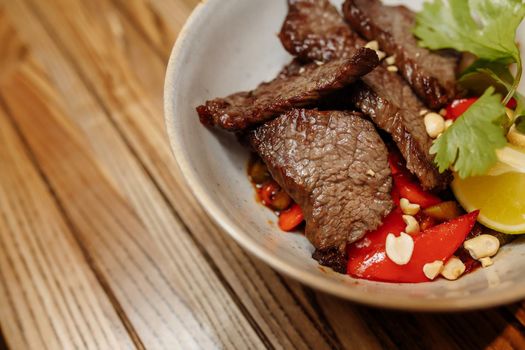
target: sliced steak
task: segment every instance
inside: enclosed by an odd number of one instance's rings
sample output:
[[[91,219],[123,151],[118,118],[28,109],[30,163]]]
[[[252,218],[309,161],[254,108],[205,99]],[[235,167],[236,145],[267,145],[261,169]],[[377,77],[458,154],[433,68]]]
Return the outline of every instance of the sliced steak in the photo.
[[[293,60],[283,67],[277,78],[280,79],[287,79],[293,76],[298,75],[299,75],[314,67],[315,63],[312,63],[306,64],[302,62],[297,58],[294,58]]]
[[[446,187],[449,175],[440,175],[429,152],[432,141],[425,131],[423,119],[418,113],[425,107],[406,82],[397,74],[389,72],[383,66],[379,66],[361,79],[365,84],[358,84],[358,88],[353,88],[337,93],[339,101],[346,98],[346,93],[353,103],[372,119],[377,126],[390,134],[406,160],[408,169],[417,176],[426,189],[442,188]],[[324,61],[333,58],[347,57],[360,47],[365,46],[365,41],[356,35],[346,23],[335,7],[327,0],[288,0],[289,11],[282,28],[280,35],[283,45],[290,53],[295,55],[304,62],[311,61]],[[294,66],[298,67],[296,59]]]
[[[358,47],[362,47],[365,43],[353,32],[348,27],[343,18],[334,6],[327,0],[288,0],[289,8],[287,16],[280,31],[279,36],[285,49],[293,55],[296,56],[304,62],[315,61],[326,62],[334,58],[346,57],[353,54]]]
[[[323,252],[329,252],[335,249],[344,255],[344,249],[347,243],[356,241],[369,231],[377,228],[392,208],[391,191],[391,174],[387,160],[387,149],[373,125],[359,113],[295,109],[249,132],[250,144],[267,165],[273,177],[302,208],[306,222],[306,235],[315,248]]]
[[[378,57],[374,51],[362,47],[349,58],[334,60],[322,65],[311,65],[306,67],[303,73],[285,77],[281,74],[272,81],[261,85],[253,91],[236,93],[225,98],[219,98],[211,101],[207,101],[205,105],[199,106],[197,110],[201,121],[204,125],[217,126],[230,131],[239,131],[266,121],[279,114],[292,108],[308,106],[316,102],[320,97],[343,87],[355,81],[361,76],[371,71],[378,63]]]
[[[428,151],[431,146],[431,141],[428,137],[420,116],[417,110],[409,109],[401,109],[397,104],[393,102],[402,98],[403,91],[397,91],[399,96],[396,98],[386,98],[378,94],[369,86],[361,82],[347,88],[344,92],[346,97],[362,111],[369,116],[376,125],[383,130],[389,133],[403,156],[406,160],[407,167],[420,181],[422,186],[427,189],[443,189],[449,180],[449,173],[439,174]],[[388,86],[391,80],[388,76],[383,83]],[[392,95],[396,91],[392,91]]]
[[[343,10],[345,17],[352,27],[364,37],[369,40],[377,40],[381,49],[389,55],[395,55],[396,64],[403,76],[417,94],[430,108],[440,108],[456,95],[456,80],[455,75],[459,56],[455,54],[433,52],[418,46],[417,40],[412,33],[416,22],[414,13],[404,6],[387,6],[382,4],[380,0],[346,0],[343,6]]]

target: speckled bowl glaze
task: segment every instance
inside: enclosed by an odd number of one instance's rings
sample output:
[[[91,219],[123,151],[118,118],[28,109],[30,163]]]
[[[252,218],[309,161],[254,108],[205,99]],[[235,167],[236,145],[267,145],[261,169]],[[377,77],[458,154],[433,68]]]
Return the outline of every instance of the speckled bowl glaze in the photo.
[[[525,243],[523,239],[503,248],[496,258],[494,266],[476,271],[454,282],[442,280],[420,284],[392,284],[353,279],[321,267],[311,258],[313,248],[303,235],[282,233],[275,224],[276,216],[254,200],[254,191],[247,178],[246,167],[249,154],[232,136],[221,131],[207,129],[200,124],[194,108],[207,99],[253,88],[261,82],[272,78],[291,58],[281,46],[276,34],[279,30],[287,10],[285,0],[207,0],[199,4],[181,32],[170,59],[165,86],[165,114],[167,128],[174,156],[190,188],[211,217],[234,239],[243,247],[279,271],[317,289],[357,302],[382,307],[407,310],[448,311],[483,308],[511,302],[525,297]],[[422,1],[400,1],[413,9],[419,9]],[[339,8],[342,1],[334,1]],[[520,33],[523,37],[524,31],[522,26]]]

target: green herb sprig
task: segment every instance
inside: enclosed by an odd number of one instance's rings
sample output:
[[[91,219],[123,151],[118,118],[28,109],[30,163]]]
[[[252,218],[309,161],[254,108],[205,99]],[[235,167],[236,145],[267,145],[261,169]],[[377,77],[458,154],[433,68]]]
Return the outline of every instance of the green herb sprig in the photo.
[[[436,0],[424,3],[423,10],[417,15],[414,33],[420,40],[420,45],[435,50],[451,48],[463,52],[470,52],[479,59],[463,73],[463,79],[472,74],[484,74],[493,79],[495,83],[505,88],[506,94],[504,98],[494,93],[494,87],[488,88],[480,99],[469,108],[433,145],[431,153],[436,154],[435,160],[441,171],[453,166],[462,178],[483,174],[497,162],[496,150],[506,145],[505,133],[512,124],[516,124],[519,131],[523,129],[525,109],[525,99],[516,91],[522,76],[522,62],[519,48],[515,41],[516,31],[525,16],[525,4],[520,0]],[[506,117],[504,107],[512,97],[516,98],[518,105],[514,118],[510,120]],[[516,75],[510,74],[509,65],[516,64]]]

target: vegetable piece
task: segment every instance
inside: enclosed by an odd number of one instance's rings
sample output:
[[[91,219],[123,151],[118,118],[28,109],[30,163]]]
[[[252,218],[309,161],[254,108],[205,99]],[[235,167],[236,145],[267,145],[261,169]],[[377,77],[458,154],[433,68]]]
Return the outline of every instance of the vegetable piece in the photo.
[[[461,209],[456,201],[446,201],[433,206],[429,207],[424,210],[424,214],[439,221],[445,221],[453,219],[461,215]]]
[[[264,205],[268,206],[272,209],[280,211],[287,209],[291,205],[292,201],[290,197],[276,182],[272,180],[267,182],[260,188],[259,193],[261,199]]]
[[[280,187],[276,182],[272,180],[265,183],[258,191],[259,196],[263,204],[267,206],[271,206],[272,198],[275,193],[279,191],[280,191]]]
[[[442,173],[452,165],[462,178],[485,174],[497,161],[496,150],[505,146],[506,142],[502,125],[502,118],[505,114],[504,106],[500,103],[501,97],[494,93],[494,88],[490,87],[476,102],[443,133],[441,137],[436,140],[430,150],[430,154],[436,154],[435,161]]]
[[[420,230],[423,231],[424,231],[432,227],[437,225],[437,220],[429,216],[423,215],[423,217],[424,218],[420,219]]]
[[[479,99],[477,98],[467,98],[463,99],[457,99],[453,101],[446,108],[446,117],[444,117],[448,120],[455,120],[461,116],[469,107]]]
[[[394,176],[394,185],[398,188],[401,198],[406,198],[411,203],[420,205],[424,209],[437,204],[441,202],[440,198],[426,191],[414,180],[413,180],[405,174],[399,173]]]
[[[251,161],[249,168],[248,173],[251,179],[254,183],[259,185],[262,184],[270,179],[270,175],[266,166],[260,159],[258,159],[252,162]]]
[[[509,100],[509,101],[506,105],[506,107],[513,110],[516,109],[517,105],[517,101],[514,97]]]
[[[288,208],[289,208],[292,203],[292,199],[290,197],[286,192],[281,189],[281,190],[274,195],[273,198],[272,206],[275,210],[280,211],[284,210]]]
[[[462,244],[476,222],[478,210],[426,230],[419,235],[414,237],[414,250],[410,261],[405,265],[399,266],[386,257],[385,242],[389,230],[385,226],[389,224],[388,220],[377,230],[368,234],[361,240],[349,246],[348,251],[349,258],[347,273],[354,277],[363,278],[372,280],[389,282],[412,283],[425,282],[429,281],[423,270],[424,265],[438,260],[446,262]],[[397,218],[393,216],[390,220]]]
[[[280,213],[278,224],[280,228],[284,231],[288,232],[293,230],[303,222],[304,216],[302,210],[298,205],[294,203],[290,208]]]
[[[400,206],[400,201],[401,197],[400,196],[399,190],[395,185],[393,186],[392,187],[391,194],[392,200],[395,206]]]
[[[420,205],[423,209],[441,202],[441,201],[438,197],[424,190],[419,183],[409,172],[406,168],[405,163],[399,152],[395,150],[391,150],[388,157],[389,164],[394,180],[394,185],[392,189],[392,197],[394,202],[398,207],[400,204],[400,199],[403,198],[407,199],[411,203]],[[406,213],[408,214],[415,215],[408,212]]]

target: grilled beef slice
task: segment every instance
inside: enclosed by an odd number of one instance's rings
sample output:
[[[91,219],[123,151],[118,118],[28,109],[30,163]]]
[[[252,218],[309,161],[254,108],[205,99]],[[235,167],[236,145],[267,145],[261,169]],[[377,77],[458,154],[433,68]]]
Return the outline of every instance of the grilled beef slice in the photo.
[[[421,121],[421,117],[416,110],[408,109],[400,109],[394,101],[401,99],[404,91],[398,91],[392,90],[392,95],[397,94],[397,97],[386,98],[378,94],[369,86],[362,82],[360,82],[344,90],[345,97],[355,104],[363,113],[367,114],[376,125],[383,130],[389,133],[403,156],[406,159],[407,169],[417,176],[421,184],[425,188],[430,189],[434,188],[443,189],[447,181],[448,174],[440,175],[437,170],[428,151],[431,146],[431,142]],[[392,79],[385,75],[384,85],[388,86]]]
[[[391,191],[391,174],[387,160],[387,149],[371,122],[362,118],[361,113],[349,112],[294,109],[251,131],[249,135],[250,144],[267,165],[273,177],[299,205],[303,210],[306,223],[306,236],[319,252],[332,252],[332,261],[343,260],[334,258],[344,256],[345,243],[357,241],[368,231],[376,229],[392,208]],[[334,255],[334,249],[340,253]]]
[[[383,66],[379,66],[361,79],[364,83],[337,93],[339,100],[349,94],[348,99],[369,116],[377,126],[390,134],[406,160],[408,169],[417,177],[426,189],[440,189],[446,187],[449,175],[440,175],[429,152],[432,141],[425,131],[423,120],[419,113],[424,107],[407,83],[397,74],[389,72]],[[334,6],[327,0],[289,0],[289,11],[279,35],[285,49],[303,61],[323,61],[331,59],[351,56],[358,48],[365,46],[365,41],[356,35],[345,22]],[[294,71],[297,71],[297,61],[294,61]]]
[[[352,54],[358,47],[362,47],[365,43],[355,33],[350,30],[342,17],[334,6],[327,0],[288,0],[288,13],[280,32],[279,37],[285,49],[293,55],[297,57],[304,62],[317,61],[326,62],[336,58],[346,57]]]
[[[450,53],[437,53],[418,46],[417,39],[413,36],[412,31],[416,23],[414,13],[404,6],[387,6],[382,4],[380,0],[346,0],[343,6],[344,15],[351,27],[368,40],[374,40],[378,41],[380,48],[389,55],[395,55],[396,64],[403,76],[419,97],[431,108],[440,108],[456,95],[455,74],[458,62],[458,56]]]
[[[277,78],[270,82],[262,84],[254,90],[249,92],[240,92],[227,97],[208,101],[197,109],[201,122],[206,125],[217,126],[230,131],[239,131],[266,121],[279,114],[295,107],[304,107],[315,103],[320,97],[345,86],[355,81],[361,76],[369,72],[378,65],[378,57],[374,51],[365,48],[361,48],[348,58],[333,60],[325,64],[319,65],[313,64],[305,67],[305,71],[301,74],[291,75],[287,77],[280,74]]]

